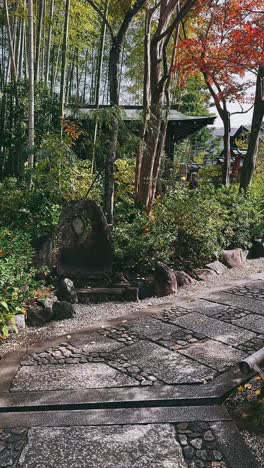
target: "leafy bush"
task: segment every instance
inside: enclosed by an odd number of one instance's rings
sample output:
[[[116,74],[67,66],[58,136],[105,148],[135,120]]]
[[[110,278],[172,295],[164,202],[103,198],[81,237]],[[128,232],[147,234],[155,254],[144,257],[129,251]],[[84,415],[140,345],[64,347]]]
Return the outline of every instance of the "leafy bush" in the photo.
[[[32,264],[32,259],[34,252],[31,246],[31,241],[29,235],[21,231],[16,230],[12,231],[6,228],[0,228],[0,335],[4,337],[8,335],[8,331],[10,324],[14,326],[14,314],[24,312],[23,305],[25,300],[32,296],[33,292],[37,285],[35,278],[36,271]]]
[[[42,145],[36,156],[37,160],[33,175],[33,188],[29,191],[27,186],[13,178],[7,179],[0,185],[0,226],[9,228],[22,230],[30,235],[33,241],[50,234],[54,231],[57,226],[62,207],[68,200],[84,198],[92,184],[93,176],[89,162],[85,161],[78,161],[70,147],[53,136],[49,136],[44,140]],[[100,186],[98,183],[93,186],[89,196],[96,200],[100,200]]]
[[[264,231],[264,221],[263,210],[257,198],[252,195],[245,196],[239,193],[237,186],[226,189],[222,187],[217,189],[212,186],[203,186],[196,190],[179,187],[156,200],[150,219],[145,215],[134,210],[128,211],[126,219],[122,216],[120,221],[114,228],[114,235],[116,255],[116,267],[120,269],[144,272],[153,269],[155,260],[159,259],[178,269],[190,269],[204,266],[207,262],[219,257],[223,249],[237,247],[246,248],[250,247],[252,240],[262,235]]]

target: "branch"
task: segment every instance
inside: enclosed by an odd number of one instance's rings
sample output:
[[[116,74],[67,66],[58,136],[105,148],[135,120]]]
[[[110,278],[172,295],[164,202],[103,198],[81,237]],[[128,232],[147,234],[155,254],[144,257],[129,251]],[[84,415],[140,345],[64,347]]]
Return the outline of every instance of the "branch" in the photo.
[[[153,39],[157,42],[161,41],[164,37],[169,36],[170,38],[172,34],[177,25],[184,19],[191,9],[197,2],[197,0],[187,0],[186,2],[179,12],[170,26],[161,34]]]
[[[230,114],[230,115],[243,114],[247,113],[248,112],[254,107],[254,102],[247,110],[243,110],[242,106],[241,105],[242,111],[237,111]]]
[[[135,4],[128,10],[116,36],[116,43],[117,45],[121,45],[124,39],[131,22],[134,17],[144,5],[145,4],[147,0],[137,0]]]
[[[114,33],[111,25],[107,19],[106,15],[101,11],[99,7],[95,4],[93,0],[86,0],[89,5],[94,9],[104,22],[108,29],[111,36],[111,39],[114,40]]]

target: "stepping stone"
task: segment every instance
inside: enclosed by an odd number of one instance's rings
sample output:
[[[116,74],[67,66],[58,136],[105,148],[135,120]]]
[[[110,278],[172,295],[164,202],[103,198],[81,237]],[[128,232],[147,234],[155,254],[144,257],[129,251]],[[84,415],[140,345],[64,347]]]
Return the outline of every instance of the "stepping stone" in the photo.
[[[234,324],[253,331],[257,333],[264,333],[264,317],[261,317],[257,315],[252,314],[246,317],[233,321]]]
[[[206,299],[214,303],[218,303],[232,306],[237,308],[242,309],[253,312],[257,314],[264,315],[264,310],[262,300],[257,300],[245,296],[233,294],[226,292],[215,293],[212,295],[207,297]]]
[[[129,332],[133,332],[151,339],[156,340],[168,335],[179,330],[179,327],[165,323],[159,320],[152,318],[148,318],[141,320],[131,321],[127,327]]]
[[[175,320],[174,323],[182,327],[187,328],[194,331],[205,335],[216,340],[224,343],[229,345],[236,346],[254,337],[255,334],[231,324],[226,323],[198,313],[194,312],[182,317]]]
[[[206,380],[210,380],[215,376],[216,372],[212,369],[177,353],[166,349],[156,344],[148,342],[140,342],[116,353],[121,357],[124,356],[129,361],[134,363],[144,371],[149,372],[156,377],[168,384],[200,383],[204,383]]]
[[[27,366],[23,366],[16,375],[12,385],[12,392],[23,391],[40,391],[63,390],[76,389],[74,390],[93,388],[101,388],[131,386],[139,385],[138,381],[112,368],[105,364],[99,363],[90,363],[88,364],[54,365],[36,366],[34,368]]]
[[[243,352],[238,350],[219,342],[212,340],[207,340],[206,342],[193,344],[182,350],[178,352],[190,358],[192,358],[221,372],[227,369],[227,368],[235,365],[242,359],[247,355]]]
[[[175,437],[175,432],[173,426],[168,424],[147,424],[149,425],[107,426],[51,427],[31,428],[28,434],[28,443],[21,455],[17,467],[38,468],[63,467],[72,468],[96,468],[100,467],[107,468],[134,468],[138,467],[157,468],[188,468],[184,460],[181,448]]]
[[[70,342],[72,345],[82,349],[85,353],[100,352],[110,352],[121,348],[122,344],[112,339],[110,339],[105,336],[101,335],[98,333],[94,333],[86,335],[87,336],[78,340]]]

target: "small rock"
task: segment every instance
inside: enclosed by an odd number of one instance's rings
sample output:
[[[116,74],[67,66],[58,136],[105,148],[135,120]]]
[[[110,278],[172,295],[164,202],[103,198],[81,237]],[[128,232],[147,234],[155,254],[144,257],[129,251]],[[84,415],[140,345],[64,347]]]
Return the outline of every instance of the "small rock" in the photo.
[[[214,441],[215,439],[214,435],[213,434],[211,431],[206,431],[204,435],[204,440],[210,442],[210,441]]]
[[[178,425],[177,423],[177,428],[179,431],[184,430],[184,431],[188,429],[188,423],[179,423]]]
[[[218,275],[221,275],[225,273],[228,269],[224,264],[219,261],[215,261],[215,262],[210,263],[206,265],[206,269],[207,268],[213,271]]]
[[[19,435],[24,435],[26,433],[26,429],[25,428],[17,427],[18,428],[14,428],[11,430],[12,434]]]
[[[26,327],[25,319],[25,315],[23,314],[18,314],[16,315],[15,316],[15,321],[17,329],[25,329]]]
[[[189,447],[184,447],[183,450],[184,457],[188,460],[192,460],[194,455],[194,451],[193,448],[188,446]]]
[[[176,277],[178,287],[186,287],[193,283],[195,283],[195,279],[194,279],[189,275],[186,273],[182,271],[176,271],[174,272]]]
[[[22,450],[22,449],[24,446],[24,441],[22,440],[18,441],[17,441],[14,446],[15,450],[18,451]]]
[[[198,280],[203,281],[205,281],[213,277],[217,276],[216,272],[212,270],[206,268],[204,269],[198,269],[194,270],[194,273],[198,279]]]
[[[223,458],[222,454],[218,451],[217,450],[213,450],[213,454],[216,461],[221,461]]]
[[[188,442],[188,440],[186,436],[187,435],[179,434],[178,438],[181,445],[183,446],[187,446]]]
[[[196,454],[198,458],[199,458],[204,461],[209,461],[211,460],[211,456],[209,451],[205,450],[197,450]]]
[[[201,449],[203,441],[201,440],[203,439],[197,438],[192,440],[191,439],[190,445],[191,443],[191,446],[198,450]]]
[[[0,442],[0,453],[1,453],[5,450],[6,446],[4,442]]]
[[[74,284],[70,279],[66,278],[60,281],[58,289],[57,294],[59,300],[62,301],[68,302],[73,304],[78,302],[78,298],[77,293],[75,289]]]
[[[148,378],[147,376],[148,380],[153,381],[151,382],[156,382],[157,380],[158,379],[154,376],[148,376]]]

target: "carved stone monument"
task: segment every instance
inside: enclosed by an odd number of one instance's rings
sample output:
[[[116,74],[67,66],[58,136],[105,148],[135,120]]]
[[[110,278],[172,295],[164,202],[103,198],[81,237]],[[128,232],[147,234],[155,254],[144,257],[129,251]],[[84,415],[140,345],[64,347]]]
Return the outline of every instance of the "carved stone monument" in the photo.
[[[58,233],[58,245],[57,268],[58,274],[71,279],[81,279],[96,278],[112,272],[113,252],[113,248],[110,229],[108,225],[102,209],[92,200],[83,199],[83,200],[70,202],[63,212],[59,226]]]

